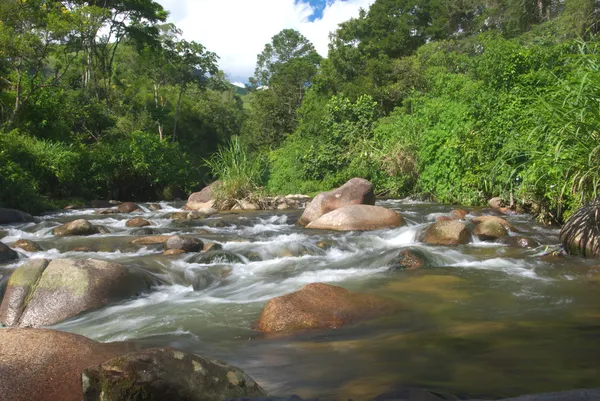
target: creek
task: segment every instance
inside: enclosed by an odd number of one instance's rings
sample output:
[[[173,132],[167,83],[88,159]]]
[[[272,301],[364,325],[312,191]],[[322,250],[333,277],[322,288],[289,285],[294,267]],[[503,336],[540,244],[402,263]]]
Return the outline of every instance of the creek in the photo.
[[[152,212],[143,204],[144,213],[96,215],[92,209],[52,213],[41,216],[37,222],[0,227],[3,243],[30,238],[45,250],[33,253],[22,251],[20,262],[1,266],[0,275],[5,277],[28,258],[91,258],[115,261],[149,271],[156,277],[157,287],[142,296],[75,317],[52,327],[105,342],[133,340],[148,346],[171,346],[230,363],[243,369],[271,394],[334,399],[364,400],[384,392],[394,385],[416,386],[466,397],[491,399],[534,393],[600,387],[600,262],[568,257],[544,256],[549,248],[558,245],[558,230],[534,223],[531,216],[521,215],[506,217],[520,234],[536,241],[540,246],[524,248],[478,241],[459,247],[428,246],[417,241],[417,232],[453,208],[437,204],[385,199],[377,204],[398,210],[409,225],[395,230],[344,233],[310,230],[294,225],[302,211],[278,211],[222,214],[200,220],[182,221],[168,219],[168,214],[180,211],[183,204],[162,202],[162,210]],[[252,329],[268,299],[294,291],[311,282],[322,282],[394,299],[401,307],[396,313],[334,330],[319,330],[270,338]],[[125,227],[126,220],[136,215],[149,220],[157,234],[193,234],[206,241],[222,244],[225,250],[240,254],[242,262],[217,261],[208,265],[189,262],[189,255],[162,256],[162,246],[135,246],[130,243],[138,229]],[[54,227],[81,217],[108,228],[112,233],[81,237],[56,238],[50,233]],[[407,247],[419,249],[426,255],[427,266],[413,271],[393,267],[394,256]],[[326,250],[316,245],[320,240],[328,244]],[[72,251],[85,246],[89,251]]]

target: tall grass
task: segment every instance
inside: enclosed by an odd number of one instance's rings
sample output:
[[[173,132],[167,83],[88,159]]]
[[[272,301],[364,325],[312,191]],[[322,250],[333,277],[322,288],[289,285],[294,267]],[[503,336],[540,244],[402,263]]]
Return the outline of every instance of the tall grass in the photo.
[[[253,197],[261,190],[261,185],[266,168],[266,164],[260,156],[251,155],[247,148],[243,146],[237,136],[233,136],[225,146],[220,146],[217,152],[209,159],[205,159],[205,165],[210,168],[213,176],[217,178],[221,182],[214,188],[215,203],[221,204],[228,201],[246,199]]]
[[[551,119],[544,125],[533,130],[529,136],[529,158],[522,166],[523,188],[533,188],[546,204],[555,221],[561,221],[584,203],[596,199],[600,194],[600,50],[597,44],[588,42],[579,44],[579,52],[567,61],[573,63],[573,71],[565,78],[557,79],[556,84],[549,92],[539,97],[540,105],[550,113]]]

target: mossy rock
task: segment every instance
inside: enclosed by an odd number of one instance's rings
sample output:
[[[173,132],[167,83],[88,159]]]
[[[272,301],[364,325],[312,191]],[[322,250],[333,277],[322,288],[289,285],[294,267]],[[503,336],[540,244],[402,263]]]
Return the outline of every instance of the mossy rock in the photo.
[[[34,327],[51,325],[77,315],[85,311],[92,310],[137,294],[150,288],[152,282],[149,276],[140,271],[129,269],[118,263],[89,259],[57,259],[50,261],[38,259],[21,266],[14,271],[9,280],[5,296],[0,307],[0,321],[7,326]]]
[[[219,401],[229,399],[263,397],[268,395],[257,383],[240,369],[221,362],[210,360],[194,354],[189,354],[170,348],[152,349],[127,354],[113,358],[98,366],[90,367],[84,371],[82,376],[84,401],[114,401],[129,400],[144,401],[167,400],[205,401]]]
[[[208,264],[222,263],[227,264],[244,263],[243,258],[239,255],[235,253],[229,251],[221,250],[216,250],[203,253],[195,256],[188,260],[189,263]]]

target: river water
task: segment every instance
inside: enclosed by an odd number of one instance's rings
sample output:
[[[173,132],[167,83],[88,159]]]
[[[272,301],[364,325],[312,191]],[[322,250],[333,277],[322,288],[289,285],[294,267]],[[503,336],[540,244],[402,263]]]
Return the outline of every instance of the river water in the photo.
[[[146,295],[79,316],[52,327],[104,342],[134,340],[149,346],[171,346],[226,361],[243,369],[272,394],[337,399],[365,400],[396,386],[416,386],[473,398],[498,398],[524,394],[600,386],[600,261],[542,255],[558,243],[558,230],[538,225],[527,215],[506,217],[522,234],[541,245],[527,248],[479,242],[457,247],[428,246],[416,241],[418,231],[452,208],[436,204],[393,200],[377,202],[402,213],[409,226],[398,229],[363,233],[338,233],[306,230],[294,224],[301,212],[259,212],[221,215],[195,221],[173,221],[167,215],[181,210],[182,203],[162,203],[163,210],[126,215],[93,215],[94,210],[80,210],[44,215],[39,222],[0,227],[0,239],[7,244],[22,238],[35,241],[46,251],[20,254],[33,258],[92,258],[110,260],[145,269],[155,275],[158,285]],[[312,331],[288,336],[266,337],[252,329],[267,299],[292,292],[311,282],[324,282],[393,299],[400,305],[398,312],[341,329]],[[130,244],[135,232],[124,223],[135,214],[151,221],[156,231],[167,234],[189,233],[243,256],[243,263],[217,263],[206,265],[186,262],[188,256],[162,257],[160,246],[138,247]],[[54,238],[50,232],[55,226],[81,217],[110,228],[111,234],[72,238]],[[427,266],[414,271],[393,268],[393,256],[406,247],[418,248],[427,255]],[[0,276],[6,277],[19,263],[0,266]],[[315,244],[324,240],[332,246],[325,251]],[[76,247],[90,247],[90,252],[71,252]]]

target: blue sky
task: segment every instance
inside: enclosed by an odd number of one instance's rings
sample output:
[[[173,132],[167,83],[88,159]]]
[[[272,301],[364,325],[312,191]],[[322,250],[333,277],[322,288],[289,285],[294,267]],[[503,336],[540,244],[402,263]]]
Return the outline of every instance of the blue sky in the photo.
[[[358,15],[360,8],[367,8],[375,0],[156,0],[170,11],[170,20],[183,30],[184,39],[200,42],[210,50],[216,52],[220,58],[219,64],[232,82],[245,83],[253,73],[257,56],[274,35],[283,29],[289,28],[298,30],[312,42],[321,55],[327,56],[328,34],[337,28],[338,24]]]

